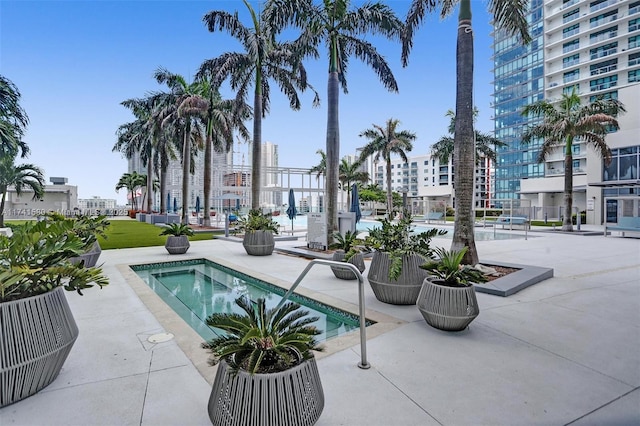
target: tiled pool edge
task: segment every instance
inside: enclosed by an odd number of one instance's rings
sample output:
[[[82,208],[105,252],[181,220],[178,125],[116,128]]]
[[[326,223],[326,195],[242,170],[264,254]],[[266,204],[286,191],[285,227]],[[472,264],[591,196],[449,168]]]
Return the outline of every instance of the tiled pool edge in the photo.
[[[155,293],[136,273],[129,265],[137,264],[135,261],[128,264],[115,265],[128,284],[166,331],[173,334],[178,345],[209,384],[213,383],[217,368],[208,364],[209,355],[207,351],[200,346],[204,339],[194,330]],[[394,329],[407,322],[381,313],[374,310],[366,309],[366,318],[376,323],[366,328],[366,338],[369,340]],[[358,329],[350,333],[323,343],[324,351],[315,353],[316,358],[319,359],[352,347],[359,352],[360,336]],[[334,298],[323,293],[310,290],[303,287],[297,287],[296,293],[358,316],[358,306],[346,301]],[[203,257],[208,260],[288,290],[292,284],[286,281],[251,270],[216,257]],[[187,261],[196,259],[183,259]]]

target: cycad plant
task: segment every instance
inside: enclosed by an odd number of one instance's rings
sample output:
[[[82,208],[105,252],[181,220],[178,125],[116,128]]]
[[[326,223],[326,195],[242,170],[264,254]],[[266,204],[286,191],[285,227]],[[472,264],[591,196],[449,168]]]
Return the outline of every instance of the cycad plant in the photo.
[[[349,230],[344,233],[337,232],[333,234],[334,242],[328,247],[331,249],[343,250],[345,252],[345,256],[344,261],[348,261],[355,255],[360,252],[360,249],[364,243],[363,239],[358,238],[358,232],[356,231],[353,232]]]
[[[464,247],[460,250],[447,250],[443,248],[435,248],[434,252],[438,258],[437,260],[431,259],[421,267],[440,280],[439,284],[441,284],[452,287],[467,287],[475,283],[487,282],[487,279],[481,271],[469,265],[462,265],[463,258],[466,253],[467,247]]]
[[[258,209],[251,209],[246,217],[239,217],[238,220],[235,232],[238,233],[245,233],[255,231],[270,231],[278,235],[278,230],[279,224],[273,220],[271,214],[264,214]]]
[[[177,236],[194,236],[194,231],[187,224],[181,223],[172,223],[159,234],[161,236],[167,235],[179,237]]]
[[[299,303],[287,302],[279,308],[267,309],[265,299],[260,297],[255,304],[247,297],[239,297],[234,301],[245,313],[214,313],[207,318],[206,323],[210,326],[221,330],[226,333],[202,345],[212,353],[211,363],[216,364],[222,359],[228,364],[231,372],[236,373],[241,369],[253,374],[260,373],[273,373],[287,370],[314,356],[312,350],[322,351],[314,337],[321,333],[313,324],[319,317],[308,317],[309,311],[301,310]]]

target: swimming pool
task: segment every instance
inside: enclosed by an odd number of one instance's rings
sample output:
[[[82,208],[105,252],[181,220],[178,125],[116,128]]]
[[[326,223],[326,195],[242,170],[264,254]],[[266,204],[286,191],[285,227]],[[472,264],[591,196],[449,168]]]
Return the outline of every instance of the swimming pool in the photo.
[[[139,265],[130,265],[131,269],[173,310],[197,332],[203,339],[208,340],[216,336],[217,331],[206,325],[205,319],[214,312],[229,312],[244,313],[234,302],[239,296],[248,296],[254,301],[261,297],[266,299],[267,308],[274,308],[279,302],[287,290],[203,258],[185,261],[158,263]],[[355,315],[294,293],[289,300],[303,305],[310,314],[319,318],[315,325],[322,333],[316,337],[320,342],[343,335],[359,328],[359,317]],[[367,321],[367,326],[374,323]]]
[[[511,233],[503,232],[496,232],[492,230],[475,229],[474,237],[476,241],[504,240],[515,239],[525,239],[524,233],[518,232]],[[437,238],[447,238],[451,239],[453,236],[453,223],[449,226],[440,226],[417,222],[413,222],[414,227],[413,232],[417,233],[427,231],[433,228],[448,230],[447,234]],[[379,221],[364,219],[356,224],[356,229],[361,232],[365,232],[373,228],[381,226]],[[274,216],[274,220],[287,229],[291,229],[292,225],[292,221],[286,215]],[[293,228],[307,228],[307,215],[298,215],[293,221]]]

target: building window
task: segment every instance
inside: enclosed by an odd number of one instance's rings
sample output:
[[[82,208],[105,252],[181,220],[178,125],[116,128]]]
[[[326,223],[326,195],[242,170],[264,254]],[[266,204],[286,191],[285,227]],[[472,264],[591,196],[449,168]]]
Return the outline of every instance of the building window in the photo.
[[[628,74],[628,82],[631,83],[636,82],[640,82],[640,70],[638,69],[627,72],[629,73]]]
[[[601,25],[611,22],[617,19],[617,9],[610,11],[592,18],[590,20],[590,28],[594,28]]]
[[[640,64],[640,52],[638,53],[634,53],[629,55],[629,59],[628,66],[634,66]]]
[[[634,37],[629,37],[628,42],[628,48],[631,49],[640,46],[640,36],[632,36]]]
[[[596,95],[591,95],[589,99],[590,102],[593,102],[598,99],[603,100],[613,99],[616,100],[618,99],[618,92],[616,91],[610,91],[612,92],[608,92]]]
[[[565,72],[563,75],[563,83],[567,84],[566,83],[579,79],[579,69],[575,69],[575,70],[569,72]]]
[[[611,55],[617,53],[617,42],[612,42],[614,43],[609,43],[604,45],[597,48],[590,49],[590,59],[592,60]]]
[[[629,5],[629,15],[635,14],[640,12],[640,1],[635,1]]]
[[[575,94],[579,94],[580,90],[580,84],[575,84],[563,88],[563,94],[571,95],[575,89]]]
[[[567,38],[579,33],[579,23],[570,26],[564,29],[563,30],[563,38]]]
[[[633,146],[631,147],[622,148],[612,150],[612,160],[608,167],[605,165],[603,172],[603,181],[631,180],[638,179],[638,171],[640,164],[640,146]]]
[[[594,64],[590,66],[590,76],[607,73],[611,71],[615,71],[617,68],[617,58]]]
[[[590,43],[593,44],[605,40],[616,37],[617,35],[617,30],[618,28],[617,25],[612,27],[592,33],[590,36]]]
[[[594,12],[598,10],[600,10],[616,2],[616,0],[595,0],[597,1],[592,1],[590,4],[590,12]]]
[[[605,77],[590,81],[590,91],[596,91],[608,89],[617,85],[617,81],[618,77],[616,74],[611,76]]]
[[[640,18],[636,18],[629,21],[628,26],[628,32],[630,32],[638,30],[640,27]]]
[[[566,23],[576,19],[579,18],[579,8],[563,14],[563,23]]]
[[[563,53],[567,53],[574,50],[579,49],[579,39],[577,39],[563,44]]]
[[[571,67],[571,66],[579,64],[579,61],[580,57],[579,53],[577,53],[570,56],[563,58],[563,68]]]

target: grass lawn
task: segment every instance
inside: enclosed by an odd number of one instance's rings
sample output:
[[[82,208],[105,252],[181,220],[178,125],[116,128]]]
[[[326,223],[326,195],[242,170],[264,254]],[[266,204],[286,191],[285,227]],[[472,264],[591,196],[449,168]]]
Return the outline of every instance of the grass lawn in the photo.
[[[159,236],[163,228],[155,225],[137,221],[138,220],[112,220],[110,225],[106,232],[107,238],[99,238],[100,245],[103,250],[140,247],[157,246],[164,246],[167,236]],[[189,238],[190,241],[209,240],[213,239],[214,231],[199,232]]]

